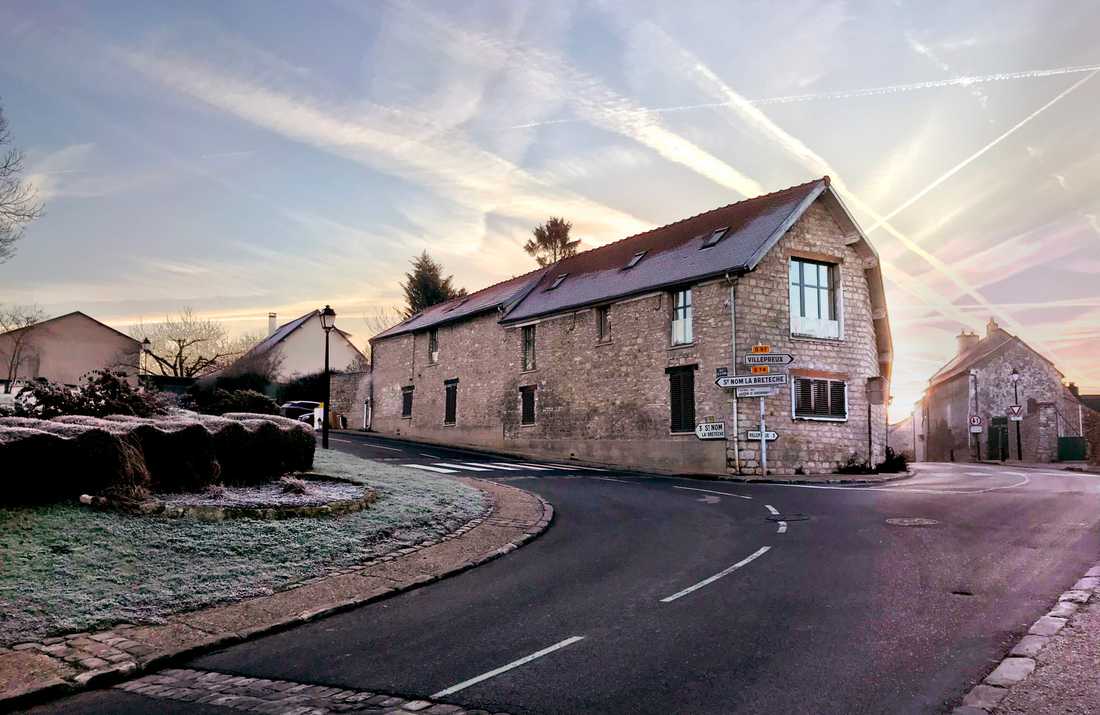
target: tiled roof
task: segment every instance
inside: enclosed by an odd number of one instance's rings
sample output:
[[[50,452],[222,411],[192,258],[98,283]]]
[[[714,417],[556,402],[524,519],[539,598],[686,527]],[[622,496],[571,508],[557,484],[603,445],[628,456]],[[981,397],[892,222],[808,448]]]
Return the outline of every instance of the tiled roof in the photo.
[[[713,276],[751,269],[805,206],[822,192],[829,183],[826,177],[807,183],[719,208],[563,259],[546,270],[535,287],[505,314],[504,322],[513,322]],[[716,244],[708,248],[702,247],[705,240],[720,229],[729,229]],[[644,253],[633,267],[625,268],[639,253]]]
[[[239,359],[261,355],[269,351],[310,320],[319,314],[319,310],[315,309],[306,314],[277,327],[273,333],[259,342],[251,348]],[[336,327],[335,332],[343,336],[354,349],[358,350],[350,340],[350,334]]]
[[[971,368],[1005,348],[1011,344],[1017,342],[1037,355],[1046,362],[1050,362],[1017,337],[998,327],[992,334],[981,339],[971,348],[957,355],[929,378],[929,386],[936,386],[968,372]]]
[[[547,269],[541,268],[535,271],[498,283],[466,296],[432,306],[373,337],[372,341],[381,338],[426,329],[508,305],[525,293],[526,289],[541,277]]]

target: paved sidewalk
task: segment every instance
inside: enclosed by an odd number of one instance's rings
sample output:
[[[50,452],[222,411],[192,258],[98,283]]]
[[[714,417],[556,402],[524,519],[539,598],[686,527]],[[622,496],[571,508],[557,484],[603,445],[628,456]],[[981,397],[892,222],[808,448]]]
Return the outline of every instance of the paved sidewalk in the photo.
[[[1083,472],[1100,474],[1100,465],[1092,464],[1083,461],[1039,463],[1033,462],[1022,462],[1014,460],[999,461],[983,460],[983,464],[999,466],[1016,469],[1034,469],[1051,471]]]
[[[472,478],[459,479],[489,495],[488,511],[446,536],[408,547],[356,567],[305,581],[271,595],[216,606],[174,616],[161,625],[121,624],[105,632],[70,634],[0,650],[0,710],[7,710],[25,702],[55,697],[81,688],[104,685],[143,671],[151,671],[171,661],[292,626],[405,591],[473,567],[508,553],[543,532],[553,518],[553,508],[538,496],[514,487]]]

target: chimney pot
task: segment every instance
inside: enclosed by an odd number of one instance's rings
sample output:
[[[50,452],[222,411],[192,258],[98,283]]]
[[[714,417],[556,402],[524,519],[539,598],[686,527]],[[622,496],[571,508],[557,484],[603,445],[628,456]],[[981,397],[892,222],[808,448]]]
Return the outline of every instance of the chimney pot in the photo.
[[[273,335],[277,328],[277,314],[274,312],[268,312],[268,336]]]
[[[980,340],[979,336],[975,332],[964,330],[957,336],[958,354],[961,354],[971,349],[977,345]]]
[[[999,328],[999,326],[995,319],[991,317],[988,322],[986,326],[986,336],[991,337]]]
[[[1075,397],[1079,397],[1079,387],[1075,383],[1071,381],[1068,385],[1068,389]]]

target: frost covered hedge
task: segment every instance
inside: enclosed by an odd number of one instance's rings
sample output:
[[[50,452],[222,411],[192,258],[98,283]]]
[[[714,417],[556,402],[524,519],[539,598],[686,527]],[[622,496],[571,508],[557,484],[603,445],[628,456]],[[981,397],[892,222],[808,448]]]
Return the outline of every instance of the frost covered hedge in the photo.
[[[107,496],[121,501],[140,500],[151,492],[196,491],[215,483],[248,484],[272,479],[289,472],[311,469],[315,444],[313,435],[300,423],[279,417],[241,413],[215,417],[183,412],[164,417],[111,416],[107,417],[63,416],[50,420],[16,417],[0,418],[0,471],[7,479],[1,479],[0,504],[46,503],[88,494]]]

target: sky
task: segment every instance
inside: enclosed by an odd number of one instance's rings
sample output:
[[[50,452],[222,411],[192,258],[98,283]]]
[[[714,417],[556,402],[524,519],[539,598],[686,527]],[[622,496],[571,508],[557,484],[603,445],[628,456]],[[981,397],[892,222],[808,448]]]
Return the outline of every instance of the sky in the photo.
[[[240,332],[263,333],[269,310],[287,320],[330,302],[341,326],[363,344],[369,333],[364,317],[403,302],[399,284],[412,256],[427,249],[463,287],[474,290],[533,268],[521,247],[535,224],[564,215],[587,247],[827,174],[882,258],[895,348],[892,417],[907,414],[932,373],[953,356],[960,328],[983,331],[990,317],[1048,357],[1086,392],[1100,393],[1100,51],[1100,4],[1093,2],[645,2],[312,2],[62,3],[13,1],[0,4],[0,101],[47,214],[29,227],[14,259],[0,266],[0,302],[40,305],[50,315],[79,309],[121,329],[189,307]]]

